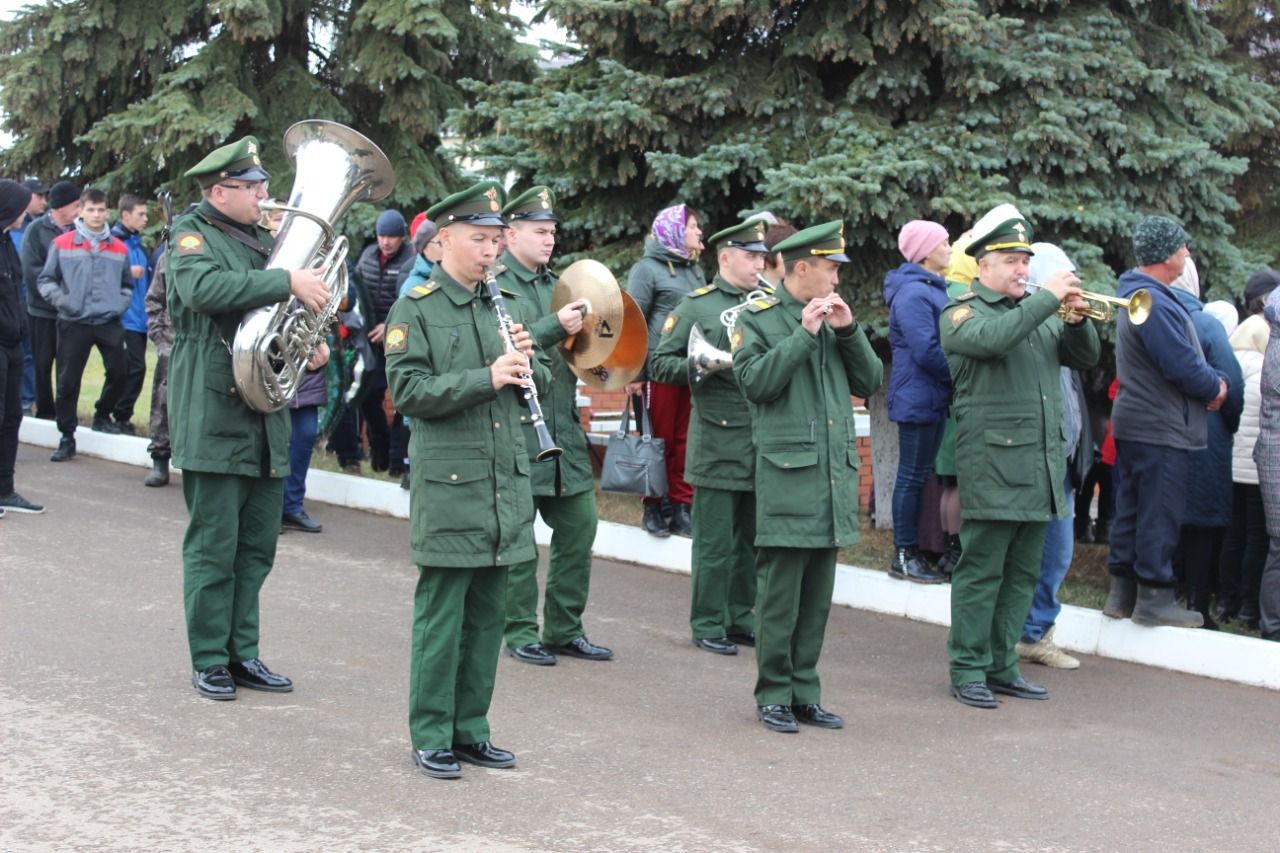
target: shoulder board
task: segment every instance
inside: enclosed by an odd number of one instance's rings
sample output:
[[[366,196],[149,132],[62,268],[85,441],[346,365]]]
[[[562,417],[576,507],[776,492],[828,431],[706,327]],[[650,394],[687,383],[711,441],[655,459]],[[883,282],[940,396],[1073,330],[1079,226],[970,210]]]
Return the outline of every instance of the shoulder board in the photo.
[[[765,310],[778,304],[780,300],[775,296],[770,295],[765,297],[751,300],[748,304],[747,311],[754,314]]]
[[[406,295],[412,299],[419,299],[436,291],[439,287],[438,282],[432,281],[428,281],[421,285],[418,285],[410,289]]]
[[[775,292],[775,287],[761,285],[758,289],[767,294],[772,296]]]
[[[970,289],[954,297],[956,301],[961,302],[966,301],[977,296],[976,292]]]
[[[694,298],[702,296],[715,291],[718,289],[713,285],[709,285],[696,289],[690,292],[689,297]]]

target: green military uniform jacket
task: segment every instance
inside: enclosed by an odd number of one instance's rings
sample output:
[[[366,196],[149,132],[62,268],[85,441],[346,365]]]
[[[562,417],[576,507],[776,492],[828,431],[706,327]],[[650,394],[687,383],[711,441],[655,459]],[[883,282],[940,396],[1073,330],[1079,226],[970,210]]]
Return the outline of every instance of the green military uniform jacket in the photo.
[[[971,292],[952,299],[940,316],[941,344],[955,384],[951,411],[956,425],[956,465],[963,519],[1047,522],[1066,507],[1063,491],[1065,465],[1061,429],[1060,365],[1076,369],[1092,368],[1099,358],[1100,342],[1093,323],[1085,321],[1071,327],[1055,316],[1060,304],[1050,291],[1041,290],[1016,302],[975,280]]]
[[[527,414],[514,387],[493,388],[489,365],[505,352],[495,313],[476,288],[459,285],[437,263],[427,283],[411,289],[388,313],[385,339],[388,383],[396,409],[412,419],[410,446],[411,546],[416,565],[446,567],[507,566],[535,558],[530,465],[522,434],[521,414]],[[518,323],[517,296],[511,295],[506,304]]]
[[[692,390],[693,415],[690,420],[686,450],[686,479],[695,486],[733,491],[752,491],[755,487],[755,448],[752,440],[750,411],[733,370],[722,370],[707,377]],[[724,351],[731,350],[730,332],[720,322],[721,311],[742,304],[747,294],[717,275],[711,284],[695,290],[672,311],[662,329],[662,335],[650,360],[650,376],[654,381],[675,385],[688,385],[688,340],[692,329],[696,324],[712,345]]]
[[[827,549],[858,542],[858,470],[860,464],[850,395],[868,398],[883,382],[883,365],[874,353],[864,332],[855,324],[838,332],[824,323],[815,337],[801,326],[802,303],[780,286],[772,297],[756,300],[739,315],[734,337],[734,372],[747,399],[754,405],[753,424],[756,446],[757,547]]]
[[[249,476],[285,477],[289,471],[290,416],[285,408],[266,415],[253,411],[238,397],[229,349],[245,311],[290,299],[289,273],[283,269],[263,270],[266,257],[219,230],[208,220],[217,220],[235,227],[270,250],[275,242],[265,229],[233,223],[205,201],[191,214],[176,219],[166,251],[168,302],[173,334],[168,383],[172,458],[175,465],[188,470]]]
[[[551,308],[551,297],[557,278],[545,267],[537,271],[528,270],[509,251],[500,260],[507,270],[498,276],[499,285],[521,297],[521,313],[527,321],[536,347],[535,356],[551,377],[545,388],[539,385],[539,400],[547,426],[556,443],[565,452],[558,459],[534,464],[532,471],[532,492],[534,496],[566,496],[579,494],[594,489],[593,473],[586,439],[576,402],[577,379],[562,356],[559,345],[567,336]],[[526,445],[532,457],[538,453],[537,437],[527,411],[521,413]]]

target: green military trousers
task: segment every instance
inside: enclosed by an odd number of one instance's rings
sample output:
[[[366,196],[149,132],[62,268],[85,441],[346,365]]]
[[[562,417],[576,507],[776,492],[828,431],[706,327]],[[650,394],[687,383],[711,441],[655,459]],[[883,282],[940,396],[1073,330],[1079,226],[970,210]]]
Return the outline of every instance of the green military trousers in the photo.
[[[584,634],[581,618],[588,599],[593,545],[598,523],[594,490],[570,496],[534,496],[535,509],[552,530],[543,613],[542,642],[548,645],[563,645]],[[508,574],[505,638],[507,646],[518,647],[539,641],[536,609],[538,601],[537,569],[539,560],[535,558],[512,566]]]
[[[758,675],[755,690],[756,704],[815,704],[820,702],[821,687],[816,668],[823,643],[834,583],[837,550],[763,547],[758,550],[757,636],[756,649]]]
[[[228,474],[184,471],[181,482],[190,519],[183,542],[184,598],[188,638],[193,670],[247,660],[259,657],[259,592],[274,563],[283,505],[283,479],[259,478]]]
[[[1048,522],[966,520],[962,522],[960,533],[962,555],[953,572],[951,588],[951,625],[947,646],[950,659],[950,677],[953,685],[990,679],[1004,683],[1015,681],[1020,674],[1015,648],[1031,605],[1039,574]]]
[[[487,716],[494,687],[502,635],[507,581],[506,567],[465,568],[420,566],[419,582],[416,586],[410,669],[409,725],[413,748],[422,750],[443,749],[490,740]]]
[[[733,491],[697,486],[694,490],[692,518],[692,585],[690,621],[694,640],[722,638],[731,633],[746,634],[755,630],[753,611],[756,593],[755,494],[749,491]]]

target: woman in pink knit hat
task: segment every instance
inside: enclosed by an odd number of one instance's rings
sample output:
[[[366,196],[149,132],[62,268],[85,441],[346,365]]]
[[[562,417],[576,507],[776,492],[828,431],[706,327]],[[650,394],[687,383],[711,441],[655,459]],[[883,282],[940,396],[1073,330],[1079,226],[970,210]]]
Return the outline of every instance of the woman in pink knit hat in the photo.
[[[947,231],[941,224],[915,219],[901,228],[897,243],[906,262],[886,275],[883,292],[889,311],[889,334],[892,356],[887,395],[889,418],[898,425],[899,459],[892,504],[895,554],[888,572],[893,577],[919,583],[939,583],[946,578],[918,552],[918,543],[921,496],[926,480],[934,466],[951,397],[951,375],[939,341],[939,316],[948,300],[943,274],[950,260],[951,248]]]

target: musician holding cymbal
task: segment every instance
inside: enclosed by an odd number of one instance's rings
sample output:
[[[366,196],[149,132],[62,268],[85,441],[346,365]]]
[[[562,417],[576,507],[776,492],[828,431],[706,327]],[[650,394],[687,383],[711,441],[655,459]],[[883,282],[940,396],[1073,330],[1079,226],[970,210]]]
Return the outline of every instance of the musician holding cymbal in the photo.
[[[258,141],[250,136],[216,149],[185,174],[201,184],[203,200],[195,210],[174,220],[166,252],[169,310],[173,334],[168,381],[172,460],[183,472],[183,491],[190,518],[183,545],[185,611],[195,690],[207,699],[234,700],[237,686],[278,693],[293,690],[290,679],[270,671],[258,658],[258,593],[273,565],[283,508],[283,478],[289,473],[289,413],[283,408],[265,415],[250,408],[238,394],[228,347],[245,312],[293,298],[318,311],[330,297],[325,281],[313,270],[263,269],[275,240],[259,223],[269,175],[261,165]],[[322,342],[307,366],[317,369],[328,360],[328,348]]]
[[[551,376],[532,354],[531,335],[516,322],[507,341],[484,283],[498,258],[503,237],[505,193],[497,182],[483,181],[430,207],[428,217],[438,226],[443,255],[426,282],[412,289],[390,309],[384,338],[388,381],[396,408],[412,421],[410,445],[411,547],[420,574],[416,589],[411,654],[409,725],[415,763],[428,776],[453,779],[461,775],[459,760],[492,769],[515,766],[515,755],[492,745],[487,718],[504,628],[509,567],[536,559],[530,474],[531,463],[522,430],[522,398],[533,374],[544,387]],[[500,294],[518,317],[520,296],[505,291]]]
[[[839,265],[846,262],[842,222],[833,221],[797,232],[773,248],[782,254],[786,276],[774,295],[752,300],[739,316],[732,336],[734,372],[752,409],[752,424],[756,442],[756,475],[758,574],[756,652],[758,674],[755,691],[758,718],[769,731],[797,732],[799,723],[826,728],[841,728],[842,718],[821,708],[821,686],[817,671],[833,589],[837,549],[858,541],[858,455],[851,396],[869,397],[883,382],[883,366],[849,307],[836,292]]]
[[[753,646],[755,641],[756,545],[755,455],[749,408],[732,370],[720,369],[694,384],[685,471],[686,480],[693,486],[691,607],[690,620],[694,646],[721,655],[736,655],[739,644]],[[774,291],[759,279],[768,250],[764,242],[767,225],[763,218],[753,218],[717,232],[708,241],[717,252],[718,274],[709,285],[693,290],[668,316],[648,370],[655,381],[672,385],[691,385],[689,354],[691,331],[696,327],[707,345],[719,351],[729,351],[732,322],[753,290],[767,296]]]

